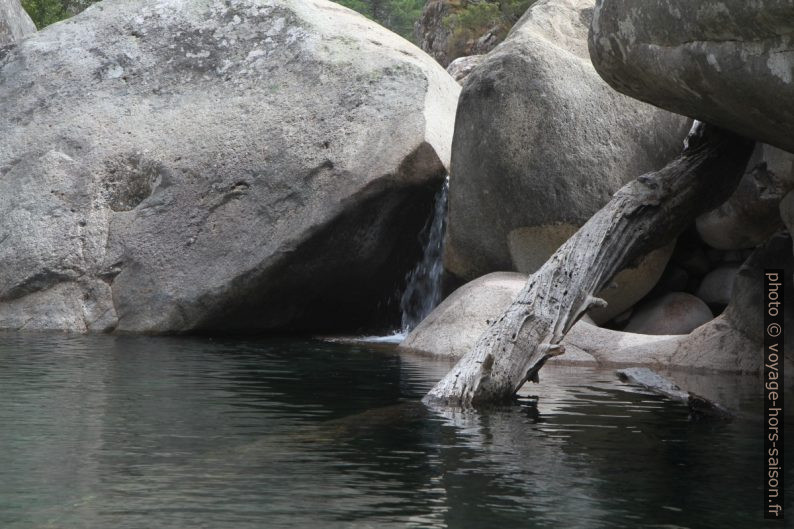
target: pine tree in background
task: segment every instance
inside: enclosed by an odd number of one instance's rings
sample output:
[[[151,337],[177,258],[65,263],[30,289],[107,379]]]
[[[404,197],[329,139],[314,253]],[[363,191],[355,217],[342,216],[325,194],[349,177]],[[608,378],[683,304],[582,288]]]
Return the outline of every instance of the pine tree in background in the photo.
[[[39,30],[42,28],[75,15],[100,0],[21,0],[21,3]]]
[[[452,39],[450,39],[450,54],[461,56],[470,53],[466,49],[471,42],[487,34],[492,34],[494,44],[502,41],[513,26],[535,0],[463,0],[458,10],[444,19],[444,23],[452,33]],[[475,50],[474,53],[482,53],[484,50]]]
[[[414,34],[414,25],[421,15],[426,0],[334,0],[335,2],[361,13],[408,40],[415,41]]]

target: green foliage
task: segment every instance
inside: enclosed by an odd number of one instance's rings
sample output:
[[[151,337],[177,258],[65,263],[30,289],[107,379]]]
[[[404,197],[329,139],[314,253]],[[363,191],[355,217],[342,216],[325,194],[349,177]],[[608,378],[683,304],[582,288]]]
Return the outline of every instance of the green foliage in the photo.
[[[69,16],[60,0],[22,0],[21,3],[23,7],[28,13],[38,29],[39,29],[64,19]]]
[[[335,2],[358,12],[370,16],[371,14],[371,7],[366,1],[362,0],[334,0]]]
[[[33,21],[38,29],[70,17],[80,12],[99,0],[21,0],[21,4]]]
[[[488,32],[492,32],[498,41],[502,41],[512,27],[535,0],[485,0],[476,2],[468,1],[456,12],[444,18],[444,25],[453,32],[449,44],[450,48],[449,53],[453,56],[460,56],[469,54],[468,45]]]
[[[364,15],[405,38],[412,41],[414,40],[413,30],[415,22],[419,19],[426,0],[334,0],[335,2],[352,9]]]
[[[502,19],[502,15],[499,4],[485,2],[483,3],[469,5],[464,8],[458,13],[445,17],[444,22],[447,26],[454,29],[476,31],[480,29],[486,30],[500,23]]]

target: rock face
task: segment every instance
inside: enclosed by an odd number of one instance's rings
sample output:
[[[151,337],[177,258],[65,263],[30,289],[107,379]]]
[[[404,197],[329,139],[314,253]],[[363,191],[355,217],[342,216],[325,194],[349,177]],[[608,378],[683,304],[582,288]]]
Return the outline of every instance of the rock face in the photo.
[[[701,215],[696,222],[697,230],[702,240],[713,248],[727,250],[753,248],[765,242],[782,224],[779,216],[778,205],[785,193],[794,186],[794,155],[779,150],[764,144],[758,144],[746,172],[737,189],[729,200],[716,209]]]
[[[0,47],[15,42],[36,31],[36,28],[33,22],[21,5],[19,0],[0,0]]]
[[[483,55],[473,55],[471,56],[459,57],[450,63],[447,68],[447,72],[459,83],[462,84],[464,79],[481,63],[485,56]]]
[[[639,305],[633,314],[630,321],[624,330],[632,333],[658,335],[677,335],[689,333],[701,325],[713,319],[713,314],[707,305],[699,298],[685,292],[673,292]]]
[[[481,0],[428,0],[419,19],[415,25],[414,34],[420,47],[433,57],[442,65],[446,67],[459,57],[484,54],[490,51],[501,42],[515,19],[511,18],[504,20],[504,12],[500,22],[470,31],[456,35],[456,29],[455,22],[450,20],[468,7],[479,4],[487,4]],[[499,4],[494,0],[488,1],[497,10]]]
[[[449,226],[444,260],[446,271],[466,281],[496,270],[534,271],[571,234],[600,209],[623,184],[646,172],[659,168],[680,152],[689,121],[618,94],[599,78],[589,61],[586,39],[593,2],[585,0],[540,0],[529,9],[500,46],[490,53],[466,79],[458,107],[452,158],[453,185],[450,189]],[[630,287],[643,293],[629,302],[636,302],[652,285]]]
[[[749,2],[745,0],[703,0],[695,2],[687,0],[599,0],[594,14],[589,42],[592,60],[600,74],[619,91],[663,108],[721,126],[794,153],[794,4],[789,0],[769,0],[762,2]]]
[[[420,18],[416,23],[414,33],[419,46],[446,68],[455,57],[449,57],[449,41],[452,35],[452,30],[444,23],[444,19],[455,12],[457,6],[446,0],[429,0],[425,5]]]
[[[792,250],[792,240],[789,234],[781,233],[772,237],[762,246],[756,249],[738,270],[733,283],[730,303],[724,314],[725,318],[736,328],[740,330],[757,344],[763,343],[764,331],[764,273],[766,269],[784,269],[789,276],[782,278],[785,286],[783,299],[786,307],[784,314],[785,321],[784,328],[788,329],[794,327],[794,311],[790,300],[794,299],[794,281],[791,274],[794,269],[794,254]],[[784,333],[786,355],[794,359],[794,333]]]
[[[81,331],[167,332],[204,330],[343,329],[372,321],[377,303],[391,295],[419,252],[416,236],[430,212],[433,194],[445,176],[459,85],[422,51],[350,10],[324,0],[235,1],[121,0],[99,4],[10,48],[0,50],[0,306],[0,328],[57,329]]]

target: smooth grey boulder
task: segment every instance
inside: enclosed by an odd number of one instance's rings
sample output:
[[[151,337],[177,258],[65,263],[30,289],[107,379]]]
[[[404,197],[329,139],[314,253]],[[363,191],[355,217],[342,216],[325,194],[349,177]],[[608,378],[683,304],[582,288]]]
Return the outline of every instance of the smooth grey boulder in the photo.
[[[496,270],[519,270],[513,256],[522,255],[542,263],[558,245],[608,202],[612,194],[625,183],[648,171],[658,169],[680,152],[690,121],[616,93],[600,78],[591,65],[587,50],[587,31],[594,2],[587,0],[541,0],[533,5],[511,31],[506,40],[486,56],[465,80],[458,107],[453,144],[448,233],[444,259],[446,271],[465,281]]]
[[[733,320],[729,309],[726,313],[700,326],[689,334],[679,335],[651,335],[617,331],[598,327],[583,318],[574,325],[564,339],[565,353],[549,360],[549,364],[645,365],[689,372],[702,369],[756,373],[762,368],[761,355],[757,354],[760,342],[743,331]],[[403,350],[425,353],[436,357],[459,358],[473,347],[490,322],[498,318],[525,284],[526,275],[512,273],[492,273],[470,282],[453,293],[407,336],[400,346]],[[760,276],[753,276],[753,288],[757,288]],[[792,369],[790,354],[786,359],[787,365]],[[743,302],[737,298],[733,302],[738,305]],[[542,370],[539,378],[545,379]]]
[[[703,279],[696,293],[697,297],[710,305],[726,305],[730,302],[734,280],[739,269],[739,265],[725,265],[717,268],[708,273]]]
[[[403,340],[400,347],[446,357],[459,358],[474,346],[480,336],[487,328],[508,306],[526,284],[527,275],[511,272],[494,272],[481,277],[462,286],[452,293]],[[593,362],[592,358],[572,350],[565,360],[573,359],[583,362]]]
[[[621,92],[665,109],[732,130],[794,153],[794,4],[789,0],[748,1],[744,0],[599,0],[594,13],[589,40],[593,64],[604,79]]]
[[[673,292],[645,302],[637,307],[624,331],[639,334],[664,335],[676,335],[687,334],[703,324],[713,319],[713,315],[708,306],[699,298],[684,292]]]
[[[691,373],[704,370],[715,371],[758,373],[763,367],[759,336],[764,330],[754,319],[763,318],[760,291],[763,286],[762,275],[757,273],[759,266],[768,256],[788,253],[787,259],[792,259],[790,239],[784,237],[782,243],[774,243],[770,254],[769,243],[754,257],[757,261],[747,273],[745,286],[734,288],[734,299],[725,313],[682,335],[648,335],[600,328],[583,318],[574,325],[564,339],[565,353],[549,360],[549,364],[645,365]],[[494,319],[498,318],[525,284],[526,276],[514,273],[492,273],[466,284],[452,294],[399,344],[403,350],[430,354],[435,357],[458,358],[474,347],[481,334]],[[789,351],[785,358],[788,374],[793,373],[792,356]],[[778,260],[770,260],[771,265],[786,264]],[[746,326],[752,327],[752,332],[746,332]]]
[[[724,250],[732,250],[753,248],[763,243],[783,225],[779,215],[779,203],[788,190],[794,188],[794,155],[759,142],[738,187],[731,197],[719,207],[702,215],[696,219],[697,231],[703,241],[713,248]]]
[[[459,86],[435,61],[413,45],[349,9],[324,0],[235,1],[121,0],[97,4],[72,19],[49,27],[14,46],[0,50],[0,272],[0,328],[130,332],[259,331],[274,329],[351,330],[379,316],[378,304],[392,296],[420,252],[417,237],[431,210],[433,196],[446,173]]]
[[[645,297],[658,283],[674,250],[675,241],[666,246],[653,250],[641,259],[635,266],[625,268],[614,277],[612,284],[595,295],[607,302],[607,307],[594,307],[588,313],[596,323],[603,324],[623,313]]]
[[[593,308],[588,313],[596,323],[602,324],[627,310],[647,295],[656,284],[662,275],[675,247],[675,241],[649,253],[632,266],[625,268],[615,276],[611,286],[600,291],[596,296],[607,302],[607,306]],[[513,269],[521,273],[530,274],[538,270],[558,248],[574,235],[578,228],[570,224],[519,228],[511,231],[508,235],[508,243]]]
[[[445,356],[460,357],[472,346],[494,318],[507,308],[526,283],[527,275],[513,272],[495,272],[481,277],[462,286],[453,292],[416,327],[406,337],[400,345],[406,348],[441,354]]]
[[[30,17],[20,4],[19,0],[0,0],[0,47],[13,43],[36,31],[36,27]]]

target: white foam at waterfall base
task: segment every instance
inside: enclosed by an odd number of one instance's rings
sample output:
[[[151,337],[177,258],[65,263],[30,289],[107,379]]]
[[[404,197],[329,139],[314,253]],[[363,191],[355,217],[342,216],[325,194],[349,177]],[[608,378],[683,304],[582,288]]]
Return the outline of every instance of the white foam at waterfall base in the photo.
[[[448,197],[449,177],[447,177],[441,188],[435,195],[432,215],[428,220],[418,236],[422,246],[422,256],[416,266],[406,274],[405,281],[406,286],[400,298],[401,328],[389,335],[379,336],[366,336],[352,339],[352,341],[375,343],[393,343],[398,344],[403,341],[409,332],[414,328],[440,303],[442,291],[441,286],[443,267],[442,263],[444,234],[446,227],[446,217]]]
[[[449,180],[448,176],[441,188],[436,194],[435,199],[433,214],[421,232],[420,239],[423,243],[423,252],[422,257],[415,267],[406,275],[406,287],[400,300],[402,334],[406,334],[418,325],[440,302],[442,293],[441,286],[443,270],[442,260],[444,235],[446,226],[446,217]]]

